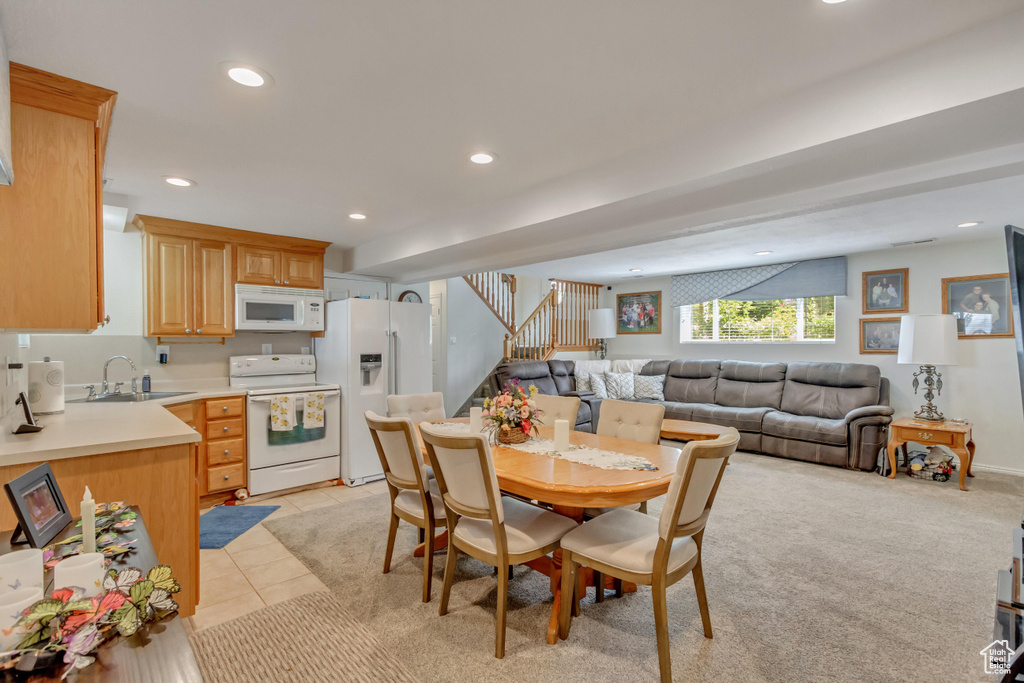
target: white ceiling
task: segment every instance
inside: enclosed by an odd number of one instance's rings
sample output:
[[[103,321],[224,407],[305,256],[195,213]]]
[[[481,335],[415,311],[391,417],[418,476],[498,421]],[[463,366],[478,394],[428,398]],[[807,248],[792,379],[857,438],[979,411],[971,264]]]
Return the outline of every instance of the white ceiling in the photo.
[[[486,267],[508,266],[667,237],[664,231],[627,229],[685,214],[678,202],[622,219],[623,202],[654,207],[653,195],[686,185],[688,193],[724,188],[742,175],[757,180],[759,196],[772,186],[802,207],[837,198],[796,199],[796,182],[784,187],[778,168],[838,156],[826,143],[912,121],[1024,87],[1024,60],[1014,60],[1024,19],[1019,0],[854,0],[834,6],[815,0],[724,2],[607,0],[484,2],[478,0],[349,2],[248,0],[113,1],[0,0],[0,17],[12,60],[119,91],[104,172],[119,200],[138,212],[252,230],[325,239],[347,250],[344,261],[356,272],[421,280]],[[860,152],[863,166],[834,169],[836,183],[897,170],[880,152],[897,148],[879,138]],[[252,63],[273,75],[275,87],[257,91],[234,85],[217,71],[221,61]],[[930,133],[925,123],[899,139],[916,140],[920,154],[905,157],[919,166],[940,161],[924,152],[948,145],[953,122]],[[944,152],[950,159],[1022,142],[1020,130]],[[749,208],[675,222],[693,228],[752,215]],[[470,165],[466,156],[478,148],[498,152],[501,160],[488,168]],[[184,190],[165,185],[164,174],[196,179],[198,187]],[[970,170],[965,164],[906,180],[921,182]],[[556,250],[535,246],[555,234],[564,239]],[[366,222],[346,218],[353,210],[368,214]],[[818,156],[785,157],[814,148]],[[996,154],[972,170],[996,165]]]

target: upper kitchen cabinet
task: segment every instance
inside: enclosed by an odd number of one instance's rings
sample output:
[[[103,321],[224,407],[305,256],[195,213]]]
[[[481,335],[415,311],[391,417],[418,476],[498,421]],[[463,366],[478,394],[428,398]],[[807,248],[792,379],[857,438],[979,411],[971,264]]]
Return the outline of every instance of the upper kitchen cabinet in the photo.
[[[34,331],[91,331],[103,320],[102,183],[105,151],[116,92],[17,64],[10,63],[12,158],[15,176],[13,185],[0,188],[0,291],[26,293],[22,296],[0,296],[0,329]]]
[[[238,251],[237,283],[246,284],[319,289],[323,289],[323,251],[308,253],[256,246],[240,245]]]
[[[232,229],[142,215],[137,215],[133,222],[145,234],[144,267],[146,286],[146,335],[176,337],[225,337],[234,335],[234,287],[236,283],[321,289],[323,285],[323,254],[329,243]]]

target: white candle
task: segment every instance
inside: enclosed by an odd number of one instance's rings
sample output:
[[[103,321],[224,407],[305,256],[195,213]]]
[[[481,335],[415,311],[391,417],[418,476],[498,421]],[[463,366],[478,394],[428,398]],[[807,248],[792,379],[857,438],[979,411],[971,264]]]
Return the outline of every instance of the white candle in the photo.
[[[470,433],[479,433],[482,429],[482,408],[478,407],[470,407]]]
[[[0,556],[0,595],[24,587],[32,587],[42,589],[44,585],[43,576],[43,552],[39,549],[26,549],[16,551]]]
[[[93,597],[102,593],[102,583],[104,576],[104,557],[102,553],[93,552],[70,557],[60,561],[54,566],[54,589],[69,587],[79,587],[84,589],[86,597]]]
[[[559,452],[567,451],[570,447],[569,432],[570,432],[568,420],[559,419],[554,422],[554,438],[555,450]]]
[[[92,553],[96,551],[95,508],[96,504],[87,485],[85,491],[81,505],[81,511],[83,542],[83,551],[87,553]]]
[[[21,611],[35,603],[43,599],[43,590],[38,587],[23,587],[10,591],[0,596],[0,651],[10,651],[16,647],[26,634],[22,628],[15,629],[14,625],[20,618]]]

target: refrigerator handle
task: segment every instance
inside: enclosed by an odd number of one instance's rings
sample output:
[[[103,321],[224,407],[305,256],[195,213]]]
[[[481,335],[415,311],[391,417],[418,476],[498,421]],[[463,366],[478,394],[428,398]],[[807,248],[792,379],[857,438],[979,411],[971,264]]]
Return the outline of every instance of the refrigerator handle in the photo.
[[[399,349],[399,339],[397,331],[391,331],[392,339],[392,355],[393,361],[392,368],[394,388],[394,392],[396,395],[400,393],[399,388],[399,369],[398,365]]]

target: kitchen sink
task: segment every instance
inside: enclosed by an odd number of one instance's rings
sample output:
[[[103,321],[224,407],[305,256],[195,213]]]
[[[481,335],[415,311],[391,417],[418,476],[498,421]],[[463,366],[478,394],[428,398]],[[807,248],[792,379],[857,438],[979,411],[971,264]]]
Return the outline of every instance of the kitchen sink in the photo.
[[[195,393],[196,392],[140,392],[136,394],[129,393],[119,394],[108,394],[66,401],[69,403],[85,403],[108,402],[124,403],[125,402],[140,402],[150,400],[160,399],[178,396]]]

